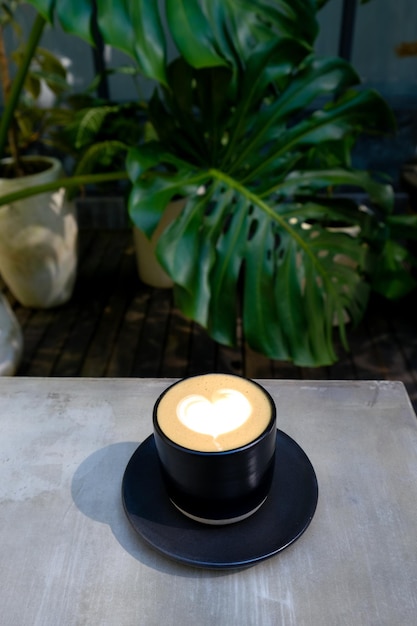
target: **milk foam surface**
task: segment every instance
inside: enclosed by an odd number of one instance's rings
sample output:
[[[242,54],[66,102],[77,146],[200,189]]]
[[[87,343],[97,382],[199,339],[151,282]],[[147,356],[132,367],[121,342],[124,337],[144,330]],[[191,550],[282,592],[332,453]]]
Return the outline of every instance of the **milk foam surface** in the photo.
[[[249,380],[236,376],[224,374],[207,374],[186,379],[174,385],[162,396],[157,409],[157,421],[162,431],[173,441],[182,446],[200,451],[215,451],[228,450],[243,446],[255,439],[267,428],[271,417],[271,405],[268,397],[262,389]]]

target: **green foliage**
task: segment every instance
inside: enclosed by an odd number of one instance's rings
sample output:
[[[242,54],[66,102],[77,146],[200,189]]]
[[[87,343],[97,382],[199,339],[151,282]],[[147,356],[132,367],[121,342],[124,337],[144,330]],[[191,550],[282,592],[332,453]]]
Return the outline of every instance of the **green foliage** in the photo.
[[[16,13],[19,1],[3,3],[0,8],[0,62],[2,67],[3,91],[6,104],[0,126],[0,154],[13,156],[14,171],[8,175],[21,176],[26,175],[25,162],[21,156],[29,151],[36,151],[42,146],[60,156],[69,154],[73,159],[73,176],[88,183],[87,175],[92,174],[92,181],[97,182],[97,173],[100,172],[105,182],[107,172],[113,180],[115,171],[119,170],[119,178],[125,178],[124,163],[129,146],[136,145],[142,140],[143,119],[139,119],[139,113],[143,114],[143,105],[139,103],[123,105],[100,101],[90,95],[95,85],[81,94],[73,94],[67,79],[67,71],[59,59],[49,51],[39,45],[45,22],[41,16],[35,16],[29,37],[25,38]],[[5,28],[13,28],[16,48],[7,55],[3,36]],[[44,88],[50,89],[55,98],[55,106],[47,107],[40,104],[39,99]],[[13,72],[17,76],[12,80],[8,78]],[[131,68],[128,74],[138,71]],[[128,71],[121,67],[121,72]]]
[[[34,146],[47,145],[50,139],[53,123],[50,109],[41,105],[39,101],[43,89],[49,89],[59,103],[69,90],[66,69],[59,59],[49,51],[38,45],[43,29],[44,21],[35,18],[32,30],[28,38],[25,37],[16,15],[19,2],[11,2],[0,5],[0,57],[3,98],[5,105],[1,120],[0,136],[0,156],[12,156],[16,175],[23,175],[25,171],[24,163],[20,158]],[[8,55],[4,36],[6,27],[14,31],[15,47]]]
[[[21,97],[15,111],[15,121],[19,148],[23,152],[27,152],[32,145],[51,144],[51,134],[55,128],[54,120],[50,108],[39,106],[38,102],[43,85],[49,88],[58,99],[57,104],[69,90],[66,70],[58,58],[45,49],[38,47],[30,65],[23,87]],[[17,66],[22,63],[25,52],[23,44],[11,55]]]
[[[12,158],[16,175],[24,174],[20,161],[21,138],[18,133],[26,130],[30,117],[30,111],[26,110],[24,116],[25,120],[19,124],[19,116],[22,112],[19,108],[21,104],[21,96],[31,71],[31,67],[44,26],[44,20],[40,17],[35,20],[31,32],[25,45],[25,51],[23,55],[20,54],[22,48],[16,50],[14,57],[18,64],[16,75],[11,81],[11,58],[7,53],[5,39],[5,32],[7,28],[12,28],[19,39],[23,40],[22,31],[14,13],[18,6],[19,2],[3,2],[0,6],[0,80],[4,105],[0,123],[0,159],[5,155],[7,143]],[[40,112],[36,111],[33,118],[38,118]]]
[[[100,172],[108,172],[124,169],[128,148],[142,143],[144,128],[144,105],[140,103],[113,103],[101,100],[86,93],[73,95],[67,99],[65,107],[56,108],[50,111],[51,121],[55,126],[55,131],[51,135],[50,144],[59,151],[71,155],[75,163],[73,174],[77,176]]]
[[[133,184],[129,211],[135,223],[150,236],[156,227],[168,201],[179,195],[190,198],[181,216],[160,236],[158,258],[175,281],[176,300],[184,312],[207,328],[217,341],[232,345],[236,338],[236,316],[241,313],[245,338],[252,347],[273,358],[288,359],[305,366],[332,363],[336,358],[333,343],[333,324],[338,324],[345,343],[344,321],[347,315],[355,324],[362,318],[370,289],[369,275],[382,247],[379,219],[392,211],[393,196],[391,187],[349,167],[349,146],[361,130],[392,129],[392,114],[374,91],[353,89],[359,80],[349,64],[341,59],[320,59],[309,53],[307,47],[287,38],[278,42],[259,45],[237,77],[223,67],[195,70],[178,58],[168,69],[168,88],[155,94],[149,106],[149,114],[160,140],[130,152],[127,169]],[[339,200],[328,192],[339,188],[364,189],[379,212],[364,213],[356,203]],[[339,228],[357,226],[355,237]],[[318,99],[325,101],[320,109],[314,107]]]
[[[318,58],[314,53],[314,42],[318,33],[317,12],[327,2],[318,0],[164,0],[167,32],[163,30],[157,4],[143,0],[96,0],[99,27],[105,42],[126,52],[135,60],[139,72],[158,83],[149,105],[149,118],[153,127],[153,141],[130,149],[126,165],[132,185],[129,206],[131,218],[149,236],[155,231],[168,201],[184,195],[188,200],[179,218],[164,231],[158,242],[158,258],[173,279],[176,300],[183,312],[206,327],[213,338],[228,345],[236,340],[236,317],[241,316],[245,340],[255,349],[271,357],[308,366],[330,364],[337,359],[333,343],[334,327],[338,327],[342,341],[347,346],[345,331],[346,318],[357,324],[363,315],[371,287],[393,297],[410,288],[410,258],[396,238],[402,227],[394,218],[392,189],[385,181],[351,168],[351,150],[360,132],[386,132],[394,128],[392,113],[376,92],[361,88],[354,69],[341,58]],[[92,0],[83,0],[79,11],[69,10],[70,0],[29,0],[49,19],[57,17],[68,31],[91,39]],[[369,198],[366,211],[357,201],[340,199],[338,191],[365,191]],[[172,38],[178,54],[168,66],[166,62],[167,37]]]
[[[162,84],[167,85],[166,64],[167,36],[173,39],[178,51],[191,66],[198,68],[226,65],[238,68],[243,60],[248,58],[259,42],[275,41],[277,37],[290,37],[311,46],[318,32],[316,16],[317,7],[316,0],[233,0],[165,0],[164,4],[169,35],[164,31],[159,10],[159,3],[146,0],[128,0],[124,2],[117,0],[83,0],[75,3],[71,0],[28,0],[46,20],[52,21],[56,17],[67,32],[74,33],[92,43],[94,39],[92,32],[92,19],[96,9],[99,29],[106,43],[121,50],[134,59],[143,75]]]

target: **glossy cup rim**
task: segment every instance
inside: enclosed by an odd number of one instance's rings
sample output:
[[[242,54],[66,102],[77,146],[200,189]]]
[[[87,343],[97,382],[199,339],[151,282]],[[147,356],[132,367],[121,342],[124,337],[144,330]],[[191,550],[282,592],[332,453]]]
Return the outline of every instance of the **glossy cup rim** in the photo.
[[[266,427],[257,437],[246,444],[230,449],[218,451],[203,451],[197,450],[183,446],[169,438],[159,425],[157,417],[157,410],[160,402],[165,395],[175,386],[185,380],[200,377],[206,374],[200,374],[181,378],[170,385],[160,394],[155,403],[153,409],[153,422],[154,430],[163,441],[172,447],[177,449],[197,456],[216,457],[223,456],[227,456],[241,451],[245,451],[255,446],[258,442],[266,437],[276,426],[276,405],[270,393],[260,384],[254,380],[240,375],[220,372],[212,372],[207,374],[222,374],[246,380],[257,386],[264,393],[268,400],[271,408],[271,417]]]

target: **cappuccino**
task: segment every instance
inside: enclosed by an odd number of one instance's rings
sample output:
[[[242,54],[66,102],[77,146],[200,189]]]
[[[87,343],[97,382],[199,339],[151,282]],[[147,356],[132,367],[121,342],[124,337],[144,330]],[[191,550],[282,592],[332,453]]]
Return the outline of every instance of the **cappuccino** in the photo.
[[[171,386],[160,398],[156,408],[156,420],[162,432],[173,442],[185,448],[203,452],[213,452],[231,450],[244,446],[255,440],[267,429],[272,417],[271,400],[264,390],[254,382],[238,376],[225,374],[206,374],[185,379]]]

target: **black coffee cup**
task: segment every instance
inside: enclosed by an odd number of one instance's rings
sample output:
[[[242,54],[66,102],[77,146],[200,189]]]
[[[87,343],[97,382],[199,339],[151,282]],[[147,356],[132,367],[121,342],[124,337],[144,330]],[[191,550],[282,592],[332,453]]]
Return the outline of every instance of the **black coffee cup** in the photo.
[[[168,496],[176,507],[188,517],[207,524],[226,524],[236,522],[246,518],[260,508],[268,495],[273,477],[276,441],[276,408],[273,400],[266,390],[253,381],[247,381],[256,387],[266,398],[270,413],[266,426],[255,438],[244,445],[231,449],[216,451],[202,451],[183,446],[170,439],[161,428],[158,419],[158,408],[163,398],[176,385],[183,381],[178,381],[163,392],[156,402],[153,413],[154,439]],[[232,383],[241,377],[229,376]]]

